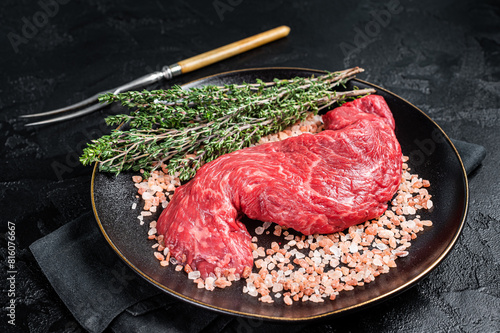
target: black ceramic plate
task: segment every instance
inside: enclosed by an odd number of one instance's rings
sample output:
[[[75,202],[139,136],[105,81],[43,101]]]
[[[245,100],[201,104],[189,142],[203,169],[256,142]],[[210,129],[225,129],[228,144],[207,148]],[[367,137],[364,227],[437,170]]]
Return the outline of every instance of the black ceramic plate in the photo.
[[[466,174],[458,154],[448,137],[425,113],[396,95],[381,88],[360,80],[351,80],[348,87],[356,86],[360,88],[372,87],[385,98],[393,113],[396,121],[396,134],[401,144],[403,153],[410,156],[412,172],[430,180],[434,206],[431,211],[421,214],[422,218],[433,220],[433,226],[424,230],[412,243],[409,256],[397,260],[398,267],[378,277],[375,281],[347,292],[342,292],[336,300],[322,303],[300,302],[287,307],[280,301],[270,304],[265,304],[242,292],[243,280],[229,288],[216,290],[211,292],[199,289],[183,273],[175,272],[172,266],[160,267],[158,260],[153,256],[152,241],[147,240],[148,223],[140,226],[137,217],[140,211],[131,209],[134,202],[138,202],[130,174],[121,174],[117,177],[94,170],[91,192],[95,216],[102,232],[111,246],[124,261],[142,277],[165,292],[188,302],[220,312],[279,321],[294,321],[309,320],[343,313],[379,302],[408,288],[424,277],[444,259],[455,243],[464,223],[468,204],[468,188]],[[208,77],[186,84],[186,88],[201,86],[251,82],[258,78],[266,80],[322,74],[316,70],[289,68],[268,68],[235,71]]]

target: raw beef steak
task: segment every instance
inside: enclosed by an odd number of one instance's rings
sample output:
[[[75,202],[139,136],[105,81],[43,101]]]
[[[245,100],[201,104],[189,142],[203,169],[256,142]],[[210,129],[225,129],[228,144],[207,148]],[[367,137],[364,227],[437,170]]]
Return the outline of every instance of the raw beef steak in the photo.
[[[345,104],[323,115],[325,130],[316,135],[308,134],[241,150],[225,155],[203,166],[192,180],[177,189],[171,201],[158,220],[157,227],[158,233],[164,235],[165,245],[178,261],[200,271],[203,277],[216,270],[234,269],[240,275],[246,266],[252,267],[253,261],[250,236],[245,227],[239,220],[243,214],[252,219],[272,222],[294,229],[307,235],[317,233],[332,233],[376,217],[383,213],[400,183],[402,158],[400,146],[394,134],[394,119],[384,99],[380,96],[371,95]]]

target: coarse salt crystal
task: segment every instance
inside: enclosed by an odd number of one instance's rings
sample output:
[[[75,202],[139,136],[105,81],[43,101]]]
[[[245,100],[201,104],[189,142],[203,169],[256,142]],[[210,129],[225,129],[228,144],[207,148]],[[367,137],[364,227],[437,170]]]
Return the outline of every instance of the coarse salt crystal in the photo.
[[[407,251],[401,251],[394,253],[399,257],[405,257],[410,253]]]
[[[421,225],[428,226],[432,226],[432,221],[428,220],[424,220],[420,222],[423,224]]]
[[[137,185],[138,188],[147,189],[149,186],[147,182],[142,182],[138,184]]]
[[[358,244],[354,242],[352,242],[349,248],[349,251],[352,253],[357,253],[358,251]]]
[[[392,230],[383,229],[378,232],[378,236],[382,238],[386,238],[386,239],[390,238],[394,236],[394,232],[390,231]]]
[[[295,255],[295,256],[297,259],[301,259],[305,257],[306,256],[302,253],[297,251]]]
[[[406,223],[406,227],[411,228],[409,229],[414,229],[416,225],[415,221],[413,220],[408,220]]]
[[[283,289],[283,284],[279,283],[274,283],[272,287],[272,292],[276,293],[282,291]]]
[[[342,252],[336,245],[332,245],[329,249],[332,254],[337,257],[340,257],[342,253]]]
[[[318,266],[321,264],[322,260],[322,258],[318,257],[313,257],[312,260],[315,265]]]
[[[255,290],[250,291],[249,289],[248,293],[249,295],[254,297],[258,296],[258,292],[259,291]]]
[[[155,192],[162,192],[163,189],[159,186],[157,185],[153,185],[151,188],[152,191]]]

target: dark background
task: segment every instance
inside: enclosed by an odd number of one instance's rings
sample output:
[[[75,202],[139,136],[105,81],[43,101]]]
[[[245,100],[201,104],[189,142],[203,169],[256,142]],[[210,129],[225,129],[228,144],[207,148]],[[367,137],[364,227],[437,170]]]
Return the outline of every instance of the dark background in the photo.
[[[498,239],[500,228],[499,164],[500,120],[500,3],[495,1],[267,1],[224,0],[208,1],[133,1],[61,0],[56,7],[51,0],[52,7],[33,1],[2,1],[0,13],[0,179],[1,235],[5,235],[8,221],[15,223],[17,254],[17,327],[20,331],[57,332],[80,328],[41,272],[28,247],[31,243],[91,209],[90,196],[91,168],[79,165],[78,157],[86,142],[109,131],[102,119],[121,110],[115,105],[85,117],[53,125],[27,128],[19,115],[41,112],[78,101],[99,91],[116,86],[166,65],[283,24],[291,26],[291,35],[287,38],[181,77],[173,82],[180,83],[228,70],[259,67],[288,66],[333,70],[356,66],[364,67],[366,72],[359,77],[399,94],[431,116],[450,137],[484,145],[488,152],[483,164],[470,177],[470,209],[463,232],[451,254],[417,286],[379,305],[347,316],[305,326],[303,331],[337,332],[499,332],[500,323],[500,243]],[[7,306],[6,261],[6,240],[1,236],[1,307]],[[0,327],[7,327],[7,318],[2,308]],[[237,327],[233,322],[225,326],[228,331]],[[27,26],[34,21],[38,24],[33,30]],[[165,82],[156,87],[168,87]],[[48,12],[44,19],[39,13]]]

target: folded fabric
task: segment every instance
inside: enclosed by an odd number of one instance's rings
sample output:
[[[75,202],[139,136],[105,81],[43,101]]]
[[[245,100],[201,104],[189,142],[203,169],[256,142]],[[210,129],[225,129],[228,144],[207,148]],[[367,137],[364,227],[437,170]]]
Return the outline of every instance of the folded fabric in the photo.
[[[99,230],[92,214],[88,213],[63,226],[54,232],[34,242],[30,248],[42,270],[60,297],[79,323],[90,332],[102,332],[116,316],[135,304],[139,301],[148,299],[152,296],[161,294],[161,292],[139,277],[127,266],[119,258],[107,244]]]
[[[451,140],[458,152],[461,158],[465,168],[467,175],[470,175],[481,163],[486,156],[486,150],[483,146],[463,141],[453,139]]]
[[[93,215],[89,212],[63,226],[57,230],[33,243],[30,248],[45,275],[59,296],[80,324],[90,332],[101,332],[109,327],[113,332],[150,332],[154,331],[171,332],[219,332],[228,327],[237,328],[250,325],[248,320],[219,314],[181,301],[162,292],[147,282],[134,272],[115,254],[102,235],[94,219]],[[452,140],[461,156],[466,171],[469,175],[479,165],[486,155],[485,147],[456,140]],[[300,325],[280,327],[276,324],[259,322],[259,331],[275,332],[281,330],[291,333],[304,327]]]

